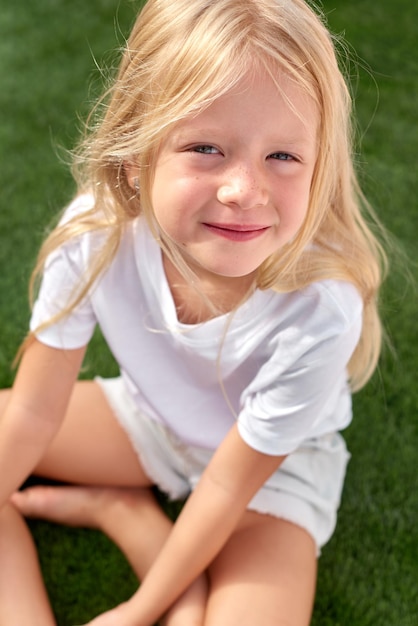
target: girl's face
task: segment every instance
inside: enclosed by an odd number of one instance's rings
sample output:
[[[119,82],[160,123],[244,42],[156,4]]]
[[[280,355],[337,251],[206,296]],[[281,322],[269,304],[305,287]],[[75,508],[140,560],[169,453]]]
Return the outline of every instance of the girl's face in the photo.
[[[304,221],[308,208],[310,189],[317,153],[318,113],[315,103],[284,75],[280,80],[281,94],[267,73],[260,73],[256,76],[248,76],[227,94],[219,98],[204,111],[177,124],[165,140],[157,158],[152,194],[152,200],[155,216],[161,228],[178,246],[188,264],[203,284],[216,287],[247,282],[262,262],[294,237]]]

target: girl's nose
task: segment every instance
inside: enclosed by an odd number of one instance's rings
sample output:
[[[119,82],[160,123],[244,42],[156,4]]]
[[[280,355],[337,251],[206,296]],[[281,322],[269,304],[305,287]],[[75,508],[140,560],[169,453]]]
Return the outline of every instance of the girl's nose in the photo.
[[[218,189],[217,196],[220,203],[227,205],[235,205],[242,209],[249,209],[267,205],[268,199],[268,193],[264,179],[261,173],[258,173],[249,168],[240,167],[232,171],[230,170],[225,173],[223,180]]]

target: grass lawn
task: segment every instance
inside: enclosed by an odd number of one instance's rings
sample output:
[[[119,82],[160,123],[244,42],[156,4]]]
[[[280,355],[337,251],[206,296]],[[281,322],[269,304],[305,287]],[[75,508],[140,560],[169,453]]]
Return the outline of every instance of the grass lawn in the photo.
[[[14,375],[9,365],[26,330],[29,316],[26,287],[31,266],[46,226],[73,192],[73,184],[62,158],[78,134],[79,116],[83,117],[101,82],[95,63],[112,67],[115,58],[109,52],[124,40],[136,11],[132,0],[38,0],[32,3],[0,1],[0,179],[1,199],[0,222],[0,387],[10,386]],[[396,350],[396,356],[385,350],[379,370],[367,388],[354,398],[355,420],[345,434],[352,454],[337,532],[321,556],[313,626],[418,626],[418,490],[417,455],[418,447],[417,322],[418,316],[417,295],[404,278],[405,270],[395,268],[384,290],[382,305],[387,331]],[[332,29],[345,34],[360,59],[359,69],[351,67],[362,138],[360,162],[365,189],[387,227],[397,236],[414,263],[417,259],[418,212],[417,208],[418,100],[418,4],[409,0],[366,2],[359,0],[323,0]],[[138,585],[120,553],[97,532],[60,528],[38,521],[32,525],[40,549],[42,565],[59,626],[83,622],[129,596]],[[84,376],[114,374],[115,367],[98,335],[88,355]],[[411,264],[411,272],[417,276],[416,265]]]

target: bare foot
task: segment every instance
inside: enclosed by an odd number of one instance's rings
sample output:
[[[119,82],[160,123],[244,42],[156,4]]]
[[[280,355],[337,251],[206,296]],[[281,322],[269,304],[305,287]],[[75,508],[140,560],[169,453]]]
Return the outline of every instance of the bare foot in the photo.
[[[75,486],[61,487],[36,486],[14,493],[11,497],[11,502],[25,517],[42,519],[57,523],[71,526],[97,528],[101,526],[100,521],[112,507],[120,505],[132,507],[138,506],[143,499],[148,500],[151,496],[148,489],[115,488]]]

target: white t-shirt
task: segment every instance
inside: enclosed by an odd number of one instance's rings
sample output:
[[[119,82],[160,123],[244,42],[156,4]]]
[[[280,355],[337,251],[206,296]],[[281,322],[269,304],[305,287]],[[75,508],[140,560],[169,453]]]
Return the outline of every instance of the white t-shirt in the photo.
[[[252,447],[267,454],[280,455],[290,453],[306,439],[345,428],[351,422],[351,397],[347,382],[346,366],[360,337],[362,322],[362,301],[356,289],[349,283],[330,280],[313,284],[301,291],[279,294],[271,290],[257,291],[230,317],[225,315],[197,325],[184,325],[178,321],[175,307],[164,272],[160,248],[151,235],[143,218],[137,218],[128,224],[116,256],[84,301],[64,319],[36,334],[39,340],[52,347],[72,349],[87,345],[98,323],[134,399],[151,418],[164,423],[186,442],[208,448],[216,448],[237,419],[241,437]],[[47,263],[41,288],[31,319],[32,331],[62,308],[76,285],[83,280],[92,254],[100,245],[102,234],[95,232],[85,234],[66,244],[52,255]],[[83,195],[70,207],[69,214],[90,208],[92,199]]]

